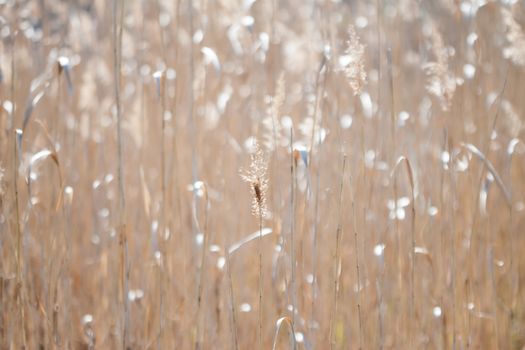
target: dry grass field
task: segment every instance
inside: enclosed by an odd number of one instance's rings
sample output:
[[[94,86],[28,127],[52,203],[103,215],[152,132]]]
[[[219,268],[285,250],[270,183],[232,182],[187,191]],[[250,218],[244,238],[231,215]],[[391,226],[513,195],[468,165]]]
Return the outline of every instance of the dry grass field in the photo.
[[[525,349],[525,2],[517,0],[372,0],[0,0],[0,349]]]

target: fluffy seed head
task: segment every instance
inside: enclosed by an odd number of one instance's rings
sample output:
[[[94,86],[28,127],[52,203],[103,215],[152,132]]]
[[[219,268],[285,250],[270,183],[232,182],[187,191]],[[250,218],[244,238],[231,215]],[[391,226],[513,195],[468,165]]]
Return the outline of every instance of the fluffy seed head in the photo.
[[[507,30],[506,37],[509,43],[507,47],[504,48],[503,53],[504,57],[511,60],[515,65],[521,66],[525,66],[525,34],[522,28],[519,23],[515,20],[513,15],[511,11],[505,8],[502,8],[501,11],[505,25],[507,26]]]
[[[450,108],[453,96],[456,89],[456,78],[453,73],[449,70],[449,54],[448,49],[445,45],[442,37],[437,26],[432,23],[432,33],[431,37],[432,45],[432,52],[435,58],[435,61],[428,62],[422,66],[428,78],[426,88],[428,92],[439,99],[443,111],[448,111]]]
[[[367,80],[367,76],[364,64],[364,45],[360,41],[360,39],[353,26],[351,25],[348,30],[349,39],[347,43],[348,45],[345,53],[348,57],[348,61],[344,68],[344,72],[349,84],[354,92],[354,96],[360,94]]]
[[[251,162],[249,168],[240,170],[240,176],[245,182],[249,183],[252,194],[252,214],[258,217],[263,217],[267,214],[266,193],[268,188],[267,171],[267,160],[259,144],[255,143],[255,150],[251,155]]]

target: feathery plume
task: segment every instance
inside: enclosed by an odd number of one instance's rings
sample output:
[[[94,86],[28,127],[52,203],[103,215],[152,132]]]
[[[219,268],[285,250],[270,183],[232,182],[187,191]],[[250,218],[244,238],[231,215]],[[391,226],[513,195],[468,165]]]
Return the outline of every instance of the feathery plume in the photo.
[[[349,39],[347,42],[347,47],[345,51],[345,55],[339,60],[342,64],[344,73],[350,86],[353,90],[355,95],[360,94],[367,80],[367,76],[364,65],[364,45],[360,43],[360,39],[355,30],[354,26],[350,25],[348,31]]]
[[[506,59],[510,59],[514,64],[521,66],[525,66],[525,34],[523,30],[519,24],[514,18],[511,11],[505,8],[501,8],[501,11],[505,25],[507,26],[507,30],[506,37],[510,45],[505,47],[503,51],[503,54]]]
[[[449,55],[447,47],[444,44],[443,39],[436,26],[432,24],[432,33],[431,37],[432,45],[432,51],[435,57],[435,61],[426,63],[423,67],[428,77],[428,81],[426,87],[427,91],[438,98],[444,111],[449,110],[454,93],[456,89],[456,78],[449,70]]]
[[[281,108],[284,103],[286,94],[285,89],[285,82],[284,73],[281,73],[277,81],[275,94],[271,99],[267,115],[262,122],[265,131],[263,135],[263,144],[268,152],[275,150],[282,142],[285,137],[283,128],[280,120]]]
[[[266,195],[268,187],[267,170],[267,161],[263,152],[258,142],[256,142],[254,146],[255,151],[251,155],[251,162],[249,168],[240,170],[240,175],[243,180],[244,181],[250,184],[252,195],[252,214],[257,217],[262,217],[266,216],[267,212]]]

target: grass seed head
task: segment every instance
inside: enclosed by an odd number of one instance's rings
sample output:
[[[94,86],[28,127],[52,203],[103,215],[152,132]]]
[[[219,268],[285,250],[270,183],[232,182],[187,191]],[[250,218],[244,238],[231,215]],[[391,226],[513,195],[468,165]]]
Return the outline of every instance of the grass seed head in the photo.
[[[344,72],[349,84],[354,92],[354,95],[359,95],[367,81],[367,75],[364,63],[364,56],[365,48],[360,39],[353,26],[351,25],[348,30],[349,39],[347,43],[347,48],[345,52],[349,59],[344,68]]]
[[[249,168],[240,170],[240,175],[243,180],[244,181],[250,184],[252,195],[252,214],[258,217],[264,217],[267,212],[266,195],[268,187],[267,170],[267,160],[259,144],[255,143],[255,152],[251,154],[251,162]]]
[[[512,12],[506,8],[501,7],[501,11],[503,18],[503,20],[507,28],[506,37],[509,44],[504,48],[503,53],[504,57],[511,60],[515,65],[521,66],[525,66],[525,34],[522,27],[520,25],[515,19]]]

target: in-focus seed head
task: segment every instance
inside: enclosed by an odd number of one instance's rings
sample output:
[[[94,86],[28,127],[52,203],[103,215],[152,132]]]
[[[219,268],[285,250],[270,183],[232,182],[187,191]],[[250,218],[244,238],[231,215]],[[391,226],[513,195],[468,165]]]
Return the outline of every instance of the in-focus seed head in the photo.
[[[259,144],[255,143],[255,152],[251,154],[251,162],[249,168],[240,170],[240,175],[243,180],[244,181],[250,184],[250,188],[252,193],[252,214],[257,217],[264,217],[267,213],[266,195],[268,187],[267,172],[267,160]]]

